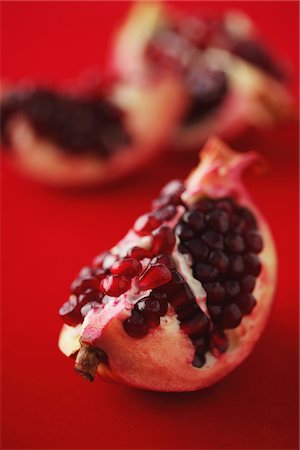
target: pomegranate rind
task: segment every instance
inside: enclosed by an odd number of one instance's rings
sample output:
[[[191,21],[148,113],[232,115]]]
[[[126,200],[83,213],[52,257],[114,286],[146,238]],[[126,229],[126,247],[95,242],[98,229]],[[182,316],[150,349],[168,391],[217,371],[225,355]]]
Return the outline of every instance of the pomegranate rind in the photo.
[[[269,227],[254,206],[241,184],[240,178],[242,169],[256,158],[255,154],[236,154],[217,139],[211,139],[201,154],[202,162],[186,181],[185,201],[192,203],[202,196],[222,197],[226,192],[234,195],[240,204],[252,209],[257,218],[259,227],[264,243],[264,248],[260,255],[262,270],[256,282],[254,293],[257,303],[251,315],[245,316],[237,328],[225,331],[229,341],[228,351],[217,357],[210,352],[206,352],[206,364],[201,368],[197,368],[192,365],[195,350],[190,339],[181,329],[174,310],[170,306],[166,316],[162,317],[158,328],[151,330],[144,339],[136,339],[128,336],[123,327],[124,320],[130,316],[132,305],[123,298],[118,299],[118,303],[112,308],[106,306],[103,311],[97,310],[90,311],[83,322],[80,337],[81,343],[99,348],[108,355],[108,362],[99,364],[97,372],[100,376],[132,386],[150,390],[163,391],[191,391],[207,387],[217,382],[237,367],[250,353],[264,330],[271,309],[276,283],[276,253]],[[67,328],[63,327],[60,339],[60,349],[65,352],[62,343],[66,338]],[[179,255],[175,247],[174,254],[178,259]],[[122,240],[118,245],[122,247]]]

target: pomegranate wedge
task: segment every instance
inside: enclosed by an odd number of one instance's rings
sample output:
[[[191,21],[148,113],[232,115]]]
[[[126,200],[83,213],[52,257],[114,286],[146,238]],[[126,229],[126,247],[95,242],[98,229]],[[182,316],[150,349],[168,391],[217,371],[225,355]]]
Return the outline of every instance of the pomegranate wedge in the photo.
[[[71,296],[59,311],[64,323],[59,340],[59,347],[63,353],[76,358],[75,369],[91,381],[97,375],[139,388],[161,391],[191,391],[212,385],[229,373],[247,357],[262,333],[270,311],[276,280],[276,254],[268,226],[249,198],[241,182],[241,171],[257,158],[256,153],[237,154],[216,138],[212,138],[201,152],[201,162],[184,183],[173,181],[168,184],[153,203],[152,211],[138,219],[123,239],[109,251],[96,257],[92,265],[83,269],[71,287]]]

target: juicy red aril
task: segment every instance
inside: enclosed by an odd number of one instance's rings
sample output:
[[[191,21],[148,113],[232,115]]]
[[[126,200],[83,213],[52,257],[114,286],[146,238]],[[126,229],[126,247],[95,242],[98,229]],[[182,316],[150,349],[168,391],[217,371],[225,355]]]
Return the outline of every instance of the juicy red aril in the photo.
[[[245,295],[238,298],[237,303],[242,312],[246,315],[251,313],[253,309],[256,305],[256,300],[253,295],[249,293],[250,294],[245,294]]]
[[[208,259],[208,263],[215,267],[220,273],[224,273],[228,270],[229,264],[229,259],[224,252],[223,252],[219,250],[213,250],[209,255]]]
[[[195,302],[195,298],[191,290],[187,284],[183,284],[183,289],[182,291],[175,294],[169,300],[171,304],[175,309],[178,312],[184,309],[189,308],[194,305],[196,305],[197,306]]]
[[[206,315],[199,309],[197,314],[195,315],[190,319],[181,323],[181,329],[187,334],[191,337],[196,336],[200,336],[208,332],[209,330],[209,321]]]
[[[211,334],[211,345],[213,349],[215,349],[214,348],[218,350],[218,352],[223,353],[227,351],[229,344],[228,339],[224,332],[223,331],[214,329]]]
[[[214,283],[209,283],[204,285],[204,288],[206,292],[207,296],[207,301],[211,304],[217,304],[221,303],[225,300],[225,296],[226,294],[225,290],[219,282],[212,282]]]
[[[59,310],[59,314],[62,318],[65,324],[74,327],[80,323],[81,323],[82,319],[82,317],[80,311],[77,306],[77,299],[75,295],[72,295],[67,302],[65,302]]]
[[[184,222],[188,224],[194,231],[198,232],[203,230],[205,225],[204,216],[204,214],[200,212],[193,210],[191,210],[184,213],[183,218]]]
[[[181,223],[176,226],[175,231],[176,235],[178,236],[181,241],[187,241],[191,239],[195,236],[194,231],[191,227],[184,223]]]
[[[166,184],[162,190],[161,189],[160,195],[164,196],[169,195],[173,195],[175,194],[180,196],[184,191],[185,189],[183,182],[179,180],[171,180]]]
[[[134,230],[137,234],[142,236],[150,234],[151,232],[160,226],[160,222],[157,218],[150,214],[144,214],[138,218],[134,224],[133,228]]]
[[[217,323],[221,321],[222,315],[222,307],[219,305],[211,304],[213,305],[207,305],[209,314],[213,322]]]
[[[156,230],[152,233],[153,239],[152,247],[152,251],[154,254],[167,253],[171,253],[174,247],[176,240],[173,232],[172,229],[166,226],[162,226]]]
[[[241,236],[237,234],[232,234],[234,233],[230,234],[227,234],[224,241],[226,246],[228,250],[234,253],[241,253],[245,249],[245,245],[243,240]]]
[[[157,209],[167,205],[178,205],[182,203],[181,198],[181,194],[184,192],[185,188],[182,182],[181,182],[177,180],[172,180],[174,181],[169,182],[162,190],[160,193],[158,198],[153,201],[153,209]]]
[[[259,274],[261,270],[261,263],[257,255],[253,253],[250,253],[244,256],[244,261],[246,269],[249,273],[257,277]]]
[[[194,238],[190,240],[185,243],[186,247],[196,261],[205,261],[206,258],[209,252],[209,250],[207,246],[202,240]]]
[[[139,279],[138,283],[141,290],[153,289],[162,285],[166,283],[171,280],[172,276],[170,271],[167,267],[162,264],[155,264],[149,266]]]
[[[97,278],[93,277],[89,277],[87,278],[79,278],[74,281],[71,286],[71,290],[74,294],[79,295],[87,289],[98,289],[99,287],[99,281]]]
[[[229,221],[228,214],[224,211],[217,209],[214,210],[207,214],[206,219],[208,227],[216,231],[221,233],[225,233],[228,231],[229,227]]]
[[[184,303],[182,301],[181,308],[182,309],[177,310],[177,314],[178,318],[180,321],[181,322],[188,320],[194,316],[194,315],[198,314],[199,308],[196,302],[195,303],[195,299],[193,296],[193,302],[191,302],[191,300],[189,305],[188,302]],[[171,306],[175,306],[174,304]],[[181,294],[178,295],[181,296]]]
[[[240,277],[243,273],[245,269],[245,266],[244,261],[241,255],[231,255],[230,258],[230,274],[235,277]]]
[[[167,302],[160,302],[160,301],[150,297],[148,297],[138,301],[135,307],[140,314],[145,318],[149,327],[155,327],[159,325],[160,321],[160,317],[165,315],[167,310]]]
[[[252,275],[246,275],[246,276],[242,278],[240,282],[241,288],[244,293],[251,293],[254,289],[256,281],[255,277]]]
[[[216,279],[218,275],[218,270],[214,267],[210,265],[202,263],[198,263],[195,268],[194,273],[197,279],[201,280],[203,282],[208,282],[212,281]]]
[[[192,364],[195,367],[199,368],[203,367],[206,361],[205,355],[202,353],[195,353],[195,355]]]
[[[78,296],[78,304],[82,306],[87,303],[91,301],[101,302],[102,298],[103,298],[103,294],[102,292],[91,289],[88,289]]]
[[[101,268],[103,267],[103,262],[105,258],[109,253],[110,252],[104,252],[95,257],[93,261],[93,265],[96,267]]]
[[[229,329],[237,327],[240,323],[242,318],[242,314],[240,309],[236,304],[232,303],[233,304],[226,305],[223,311],[222,324],[222,325],[224,329]]]
[[[204,198],[192,205],[192,210],[196,209],[196,210],[201,212],[206,213],[213,209],[214,205],[214,203],[212,200],[205,198]]]
[[[232,202],[230,198],[224,198],[224,199],[216,201],[216,206],[217,208],[225,211],[230,217],[233,211],[233,206]]]
[[[150,258],[153,256],[152,252],[146,249],[139,247],[132,247],[128,252],[127,256],[134,259],[141,260],[145,258]]]
[[[174,261],[171,256],[164,254],[162,254],[155,257],[151,260],[150,264],[155,264],[159,263],[164,265],[170,269],[171,270],[176,268]]]
[[[104,279],[102,280],[101,285],[102,289],[104,292],[106,294],[113,297],[118,297],[129,289],[131,285],[131,280],[123,276],[119,275],[109,275]]]
[[[115,262],[112,266],[110,270],[112,274],[124,275],[125,276],[131,278],[137,275],[142,271],[142,267],[141,263],[137,260],[133,258],[125,258]]]
[[[171,220],[176,214],[177,210],[175,206],[171,205],[167,205],[157,210],[152,212],[152,214],[159,222],[160,223]]]
[[[222,235],[213,230],[209,230],[205,232],[204,232],[202,236],[203,241],[207,244],[209,248],[218,250],[222,250],[224,246]]]
[[[86,303],[80,310],[82,317],[85,317],[89,311],[96,307],[99,307],[99,303],[95,301],[91,301],[91,302]]]
[[[100,268],[94,268],[92,271],[93,276],[99,280],[100,281],[108,274],[108,270],[107,270]]]
[[[196,353],[198,354],[205,353],[208,349],[209,344],[208,337],[209,336],[202,336],[194,339],[193,340],[193,344],[196,348]]]
[[[240,285],[237,281],[233,280],[227,280],[224,285],[226,293],[228,298],[232,298],[237,296],[240,292]]]
[[[250,230],[246,235],[246,240],[247,246],[251,252],[257,253],[261,252],[261,251],[263,247],[263,242],[261,237],[257,230]]]
[[[167,297],[168,301],[171,301],[174,297],[176,295],[181,292],[185,289],[185,281],[181,274],[180,273],[176,271],[172,271],[171,274],[172,277],[170,281],[161,288],[158,289],[153,292],[159,292],[160,294],[164,293]]]
[[[136,311],[134,310],[133,309],[131,317],[125,320],[123,324],[125,330],[128,335],[135,338],[141,338],[146,336],[148,332],[149,328],[144,317]]]

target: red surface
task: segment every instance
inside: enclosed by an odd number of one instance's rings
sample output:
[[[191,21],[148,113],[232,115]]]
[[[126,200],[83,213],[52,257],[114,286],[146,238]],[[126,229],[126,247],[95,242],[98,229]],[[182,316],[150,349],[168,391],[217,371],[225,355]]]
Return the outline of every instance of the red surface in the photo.
[[[243,365],[219,384],[202,392],[179,394],[149,393],[98,381],[90,385],[73,373],[72,364],[57,349],[57,339],[61,323],[56,311],[68,294],[68,286],[80,267],[91,260],[93,256],[118,240],[137,216],[148,208],[151,199],[169,178],[186,176],[197,157],[176,158],[165,155],[158,166],[154,165],[138,176],[110,189],[86,193],[64,193],[42,188],[14,173],[5,163],[2,167],[2,299],[2,448],[34,448],[92,449],[117,448],[286,449],[297,449],[298,363],[297,359],[298,275],[298,217],[297,128],[283,125],[275,132],[256,137],[255,146],[264,150],[269,160],[271,171],[265,179],[249,178],[248,185],[255,199],[270,223],[277,243],[280,265],[276,303],[267,329],[253,353]],[[115,24],[124,14],[128,7],[127,3],[7,3],[2,3],[2,77],[14,80],[33,77],[37,80],[59,82],[63,79],[73,78],[87,66],[96,66],[104,61],[108,38]],[[296,2],[214,3],[211,8],[239,7],[248,12],[262,29],[267,42],[289,61],[295,74],[297,67],[298,6]],[[186,3],[185,8],[206,6]],[[248,142],[244,141],[240,144],[247,148]],[[297,75],[293,83],[297,88]]]

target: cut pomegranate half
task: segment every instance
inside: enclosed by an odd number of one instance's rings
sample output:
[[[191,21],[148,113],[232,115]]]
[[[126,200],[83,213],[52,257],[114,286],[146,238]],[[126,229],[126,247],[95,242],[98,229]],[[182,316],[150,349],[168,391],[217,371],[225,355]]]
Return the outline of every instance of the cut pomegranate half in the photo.
[[[215,383],[229,373],[247,357],[262,333],[270,311],[276,280],[276,254],[268,226],[249,198],[240,180],[241,171],[258,157],[254,153],[238,154],[228,148],[220,141],[214,138],[209,141],[201,153],[201,163],[184,182],[170,182],[153,204],[153,210],[134,223],[133,227],[119,243],[109,251],[97,257],[91,267],[83,269],[73,284],[70,299],[59,311],[65,323],[59,339],[59,347],[66,356],[76,356],[75,369],[91,381],[97,372],[102,378],[109,378],[131,386],[157,391],[189,391],[203,388]],[[176,211],[170,216],[161,214],[162,209],[172,207]],[[166,217],[155,222],[152,217]]]
[[[209,16],[202,15],[188,16],[170,9],[160,3],[144,4],[138,3],[132,9],[127,20],[116,37],[112,64],[117,73],[130,78],[140,77],[146,80],[152,78],[155,74],[167,71],[176,75],[181,81],[186,99],[186,106],[181,121],[174,132],[172,144],[174,148],[183,150],[199,148],[211,134],[215,134],[227,139],[234,137],[249,127],[268,127],[281,120],[291,119],[296,114],[295,103],[284,85],[284,71],[281,63],[275,60],[270,52],[259,40],[253,24],[244,14],[237,12],[227,12],[221,16],[216,14]]]
[[[183,108],[182,89],[177,79],[171,74],[166,74],[146,84],[138,81],[115,81],[104,89],[101,85],[96,87],[93,92],[70,92],[71,86],[62,91],[41,87],[31,89],[23,87],[4,90],[1,101],[1,127],[2,143],[6,146],[14,164],[31,177],[43,183],[61,186],[89,186],[109,183],[143,167],[158,153],[169,138],[169,135]]]

